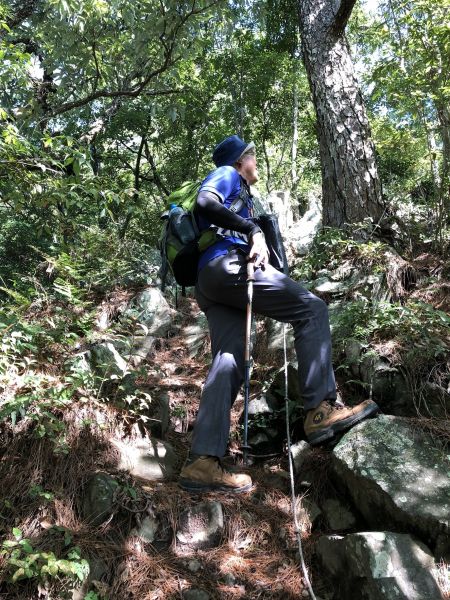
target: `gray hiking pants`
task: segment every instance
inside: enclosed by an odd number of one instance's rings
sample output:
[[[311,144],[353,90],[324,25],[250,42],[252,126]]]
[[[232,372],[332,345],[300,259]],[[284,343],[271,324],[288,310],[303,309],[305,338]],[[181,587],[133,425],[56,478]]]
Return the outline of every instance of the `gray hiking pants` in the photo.
[[[227,447],[230,425],[230,410],[244,378],[244,363],[247,296],[247,267],[246,256],[243,251],[234,249],[226,255],[215,258],[200,271],[195,291],[198,304],[207,316],[210,332],[213,361],[203,389],[200,405],[193,432],[191,453],[201,455],[224,456]],[[299,380],[305,411],[314,408],[325,399],[336,399],[335,381],[331,361],[331,341],[327,306],[323,301],[291,279],[269,265],[255,271],[253,302],[253,312],[293,325],[294,330],[295,348],[297,354]]]

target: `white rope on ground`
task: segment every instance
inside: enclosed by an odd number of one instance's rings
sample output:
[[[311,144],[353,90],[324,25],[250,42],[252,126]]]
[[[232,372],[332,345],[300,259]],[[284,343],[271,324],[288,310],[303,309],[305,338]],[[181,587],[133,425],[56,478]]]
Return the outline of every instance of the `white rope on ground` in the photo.
[[[308,590],[309,593],[312,600],[317,600],[311,585],[306,565],[304,560],[301,536],[301,529],[298,522],[296,506],[296,501],[294,475],[293,460],[291,449],[290,427],[289,418],[288,376],[287,346],[286,339],[286,324],[283,325],[284,366],[285,386],[285,399],[286,427],[286,432],[289,463],[289,468],[291,491],[292,510],[295,530],[298,546],[301,567]]]

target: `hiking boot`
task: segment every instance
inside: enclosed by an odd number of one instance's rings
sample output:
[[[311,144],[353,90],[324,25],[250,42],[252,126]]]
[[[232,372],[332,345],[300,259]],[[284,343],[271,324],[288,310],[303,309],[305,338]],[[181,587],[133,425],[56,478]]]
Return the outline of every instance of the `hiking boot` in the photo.
[[[339,404],[333,404],[325,400],[317,408],[308,411],[304,423],[304,428],[307,440],[310,444],[315,445],[322,443],[329,440],[334,437],[336,433],[343,431],[351,427],[360,421],[377,413],[379,409],[378,405],[371,400],[367,400],[353,407],[349,407]]]
[[[219,458],[212,456],[200,456],[186,463],[182,468],[178,482],[180,487],[190,492],[222,491],[234,493],[240,493],[249,490],[252,486],[252,481],[249,475],[241,473],[233,473],[227,470],[221,463]]]

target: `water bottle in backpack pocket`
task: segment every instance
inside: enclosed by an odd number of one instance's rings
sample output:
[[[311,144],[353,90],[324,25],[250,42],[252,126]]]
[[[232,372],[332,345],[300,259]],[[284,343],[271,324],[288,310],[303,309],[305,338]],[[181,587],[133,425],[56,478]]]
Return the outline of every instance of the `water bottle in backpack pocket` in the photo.
[[[198,228],[195,222],[193,213],[185,210],[180,206],[172,203],[168,217],[169,219],[169,225],[173,234],[179,239],[182,244],[188,244],[197,238],[198,234]]]

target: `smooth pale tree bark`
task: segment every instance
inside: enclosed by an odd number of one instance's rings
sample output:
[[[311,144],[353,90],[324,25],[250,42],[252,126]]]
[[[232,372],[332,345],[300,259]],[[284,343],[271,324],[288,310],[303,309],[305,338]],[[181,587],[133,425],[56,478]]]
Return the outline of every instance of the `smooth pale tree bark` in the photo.
[[[299,14],[303,59],[307,73],[317,116],[317,133],[319,142],[322,173],[323,207],[323,225],[340,227],[345,223],[357,223],[370,215],[376,222],[383,214],[381,187],[376,164],[374,144],[371,139],[370,129],[363,100],[355,74],[348,44],[344,34],[344,30],[356,0],[299,0]]]

